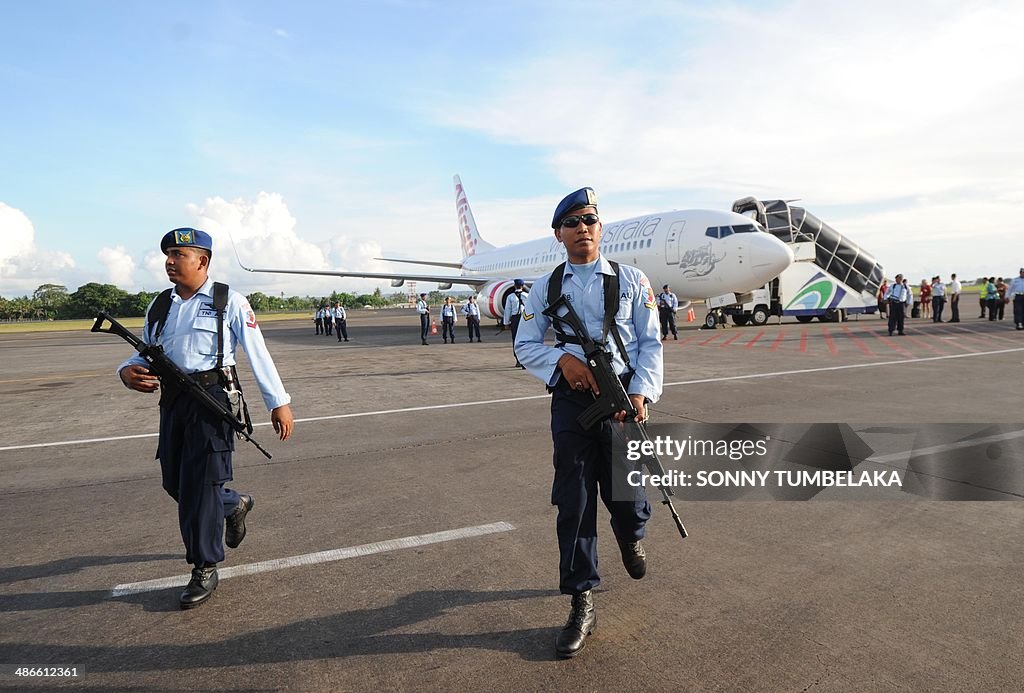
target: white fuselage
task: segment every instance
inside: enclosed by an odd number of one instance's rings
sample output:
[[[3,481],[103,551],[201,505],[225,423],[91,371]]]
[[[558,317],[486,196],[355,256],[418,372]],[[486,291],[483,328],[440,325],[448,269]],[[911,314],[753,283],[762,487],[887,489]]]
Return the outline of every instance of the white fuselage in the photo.
[[[642,216],[603,225],[600,253],[607,259],[638,267],[646,274],[657,292],[666,283],[680,299],[700,299],[731,292],[742,293],[760,287],[786,269],[793,261],[792,251],[782,242],[753,224],[749,218],[735,213],[709,210],[683,210]],[[565,248],[551,233],[551,237],[506,246],[472,255],[463,261],[463,275],[532,279],[541,276],[566,260]],[[709,236],[708,229],[730,228],[730,233],[712,232]]]

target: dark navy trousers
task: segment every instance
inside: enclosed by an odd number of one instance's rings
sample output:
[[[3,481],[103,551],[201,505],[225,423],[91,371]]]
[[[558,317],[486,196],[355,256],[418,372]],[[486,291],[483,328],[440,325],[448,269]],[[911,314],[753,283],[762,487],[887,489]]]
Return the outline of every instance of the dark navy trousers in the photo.
[[[224,483],[232,479],[232,452],[234,448],[234,434],[229,424],[221,421],[190,397],[182,393],[170,405],[160,407],[160,433],[157,456],[160,460],[164,490],[178,503],[179,526],[186,552],[186,561],[198,567],[224,561],[223,533],[225,517],[233,512],[240,500],[237,492],[224,487]],[[213,385],[206,390],[223,403],[227,403],[227,396],[219,385]]]
[[[421,329],[421,341],[425,341],[430,331],[430,315],[425,313],[420,315]]]
[[[611,515],[611,527],[617,539],[630,542],[642,539],[645,533],[645,525],[651,514],[651,507],[641,487],[632,500],[612,500],[613,432],[611,427],[618,424],[610,419],[592,427],[589,431],[582,429],[576,419],[594,400],[589,392],[575,392],[562,379],[552,392],[551,425],[554,448],[554,478],[550,502],[558,508],[556,524],[560,558],[560,592],[575,595],[591,589],[599,584],[597,541],[597,516],[598,494]]]

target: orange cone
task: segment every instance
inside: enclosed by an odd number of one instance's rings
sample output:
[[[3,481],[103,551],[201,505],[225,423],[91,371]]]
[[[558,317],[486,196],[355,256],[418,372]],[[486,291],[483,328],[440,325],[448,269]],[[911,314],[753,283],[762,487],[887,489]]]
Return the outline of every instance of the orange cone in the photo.
[[[432,321],[431,330],[431,334],[435,336],[438,332],[437,327],[436,320]]]
[[[687,316],[687,322],[693,322],[695,319],[695,313],[693,308],[692,307],[688,309]]]

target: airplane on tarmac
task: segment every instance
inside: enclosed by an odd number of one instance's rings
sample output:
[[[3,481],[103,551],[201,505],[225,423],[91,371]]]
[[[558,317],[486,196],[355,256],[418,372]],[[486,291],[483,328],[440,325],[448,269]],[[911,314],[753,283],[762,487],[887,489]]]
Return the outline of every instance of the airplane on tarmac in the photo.
[[[793,264],[793,254],[789,247],[748,217],[729,211],[683,210],[651,214],[603,224],[600,252],[605,258],[637,267],[643,271],[657,290],[668,283],[684,305],[687,299],[706,299],[748,292],[762,287]],[[514,278],[522,278],[528,286],[566,260],[565,248],[554,236],[498,247],[488,244],[479,233],[460,178],[456,175],[454,180],[463,258],[460,262],[442,262],[407,259],[380,258],[388,261],[455,269],[460,274],[386,273],[322,270],[251,268],[239,262],[243,269],[253,272],[387,279],[395,288],[407,281],[437,282],[443,291],[455,284],[470,286],[479,293],[481,314],[501,321],[505,299],[514,289]]]

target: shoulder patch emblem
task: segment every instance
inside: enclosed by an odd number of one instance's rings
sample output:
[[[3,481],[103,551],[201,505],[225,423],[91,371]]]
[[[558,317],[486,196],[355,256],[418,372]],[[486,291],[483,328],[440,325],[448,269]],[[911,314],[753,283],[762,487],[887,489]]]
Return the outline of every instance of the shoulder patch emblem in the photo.
[[[522,318],[524,320],[528,320],[526,321],[533,319],[535,314],[533,313],[525,313],[524,311]]]
[[[251,309],[246,311],[246,326],[250,328],[257,328],[257,322],[254,313]]]

